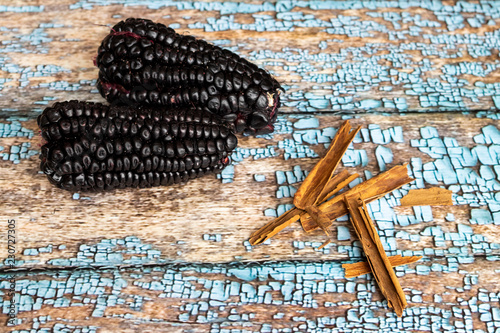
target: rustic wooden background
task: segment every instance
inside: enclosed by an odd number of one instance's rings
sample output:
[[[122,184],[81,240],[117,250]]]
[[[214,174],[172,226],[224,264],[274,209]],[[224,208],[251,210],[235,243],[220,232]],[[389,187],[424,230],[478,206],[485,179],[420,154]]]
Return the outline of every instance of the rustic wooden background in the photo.
[[[296,332],[413,331],[494,332],[500,328],[500,134],[498,122],[500,103],[500,2],[436,1],[410,5],[408,1],[367,3],[354,1],[299,2],[293,1],[246,2],[193,2],[102,0],[0,0],[0,230],[0,295],[2,332]],[[47,104],[70,99],[104,101],[94,88],[97,71],[92,61],[100,42],[113,24],[128,17],[144,17],[170,25],[180,33],[192,34],[226,47],[272,72],[286,89],[276,133],[263,137],[242,137],[232,165],[218,178],[210,176],[177,186],[115,191],[110,193],[71,193],[52,187],[38,169],[39,136],[35,118]],[[315,249],[326,239],[320,230],[306,234],[296,222],[267,243],[252,248],[247,241],[249,236],[292,202],[293,190],[322,155],[335,129],[347,118],[364,129],[340,166],[365,177],[404,162],[418,181],[370,206],[389,255],[424,255],[422,261],[396,270],[410,305],[400,319],[387,306],[371,276],[346,279],[340,264],[362,260],[362,251],[346,218],[333,223],[334,241],[322,250]],[[440,186],[454,191],[454,207],[394,207],[407,189]],[[9,219],[15,228],[15,265],[8,264]],[[9,322],[11,277],[15,282],[15,321]]]

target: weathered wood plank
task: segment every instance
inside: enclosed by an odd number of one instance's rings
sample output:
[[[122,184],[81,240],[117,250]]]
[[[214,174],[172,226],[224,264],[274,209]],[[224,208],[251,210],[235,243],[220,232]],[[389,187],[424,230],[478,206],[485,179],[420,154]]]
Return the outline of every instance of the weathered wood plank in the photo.
[[[224,6],[220,3],[137,1],[132,5],[116,2],[82,0],[77,2],[67,0],[39,3],[28,7],[24,1],[7,1],[2,14],[0,81],[0,109],[19,114],[35,114],[51,99],[63,100],[74,99],[103,101],[93,86],[98,72],[92,63],[97,47],[112,25],[124,18],[140,15],[172,26],[182,33],[192,34],[227,47],[273,72],[287,89],[282,112],[311,111],[359,112],[374,111],[386,112],[480,110],[498,109],[500,92],[497,48],[500,38],[496,32],[500,24],[498,14],[500,6],[495,2],[476,5],[470,2],[424,3],[420,6],[409,6],[406,1],[371,4],[363,2],[347,4],[339,1],[326,1],[321,4],[304,2],[270,2]]]
[[[88,328],[90,332],[135,332],[138,324],[141,331],[200,332],[245,329],[249,332],[264,332],[268,327],[296,329],[300,332],[312,331],[335,332],[339,329],[346,331],[363,328],[375,331],[384,331],[391,327],[391,332],[444,331],[464,327],[468,331],[489,329],[493,323],[489,318],[496,317],[500,289],[496,280],[495,263],[478,257],[473,264],[459,263],[454,266],[450,259],[438,259],[434,258],[406,267],[396,268],[409,304],[402,319],[389,310],[373,279],[367,275],[353,279],[344,279],[340,262],[316,262],[312,263],[294,262],[266,263],[254,265],[171,265],[121,269],[40,271],[35,273],[23,272],[14,276],[20,300],[17,304],[19,322],[15,329],[50,328]],[[0,282],[2,291],[7,291],[6,283]],[[10,275],[2,274],[2,281],[10,279]],[[1,313],[0,320],[5,321],[7,316]],[[422,274],[424,267],[430,271]]]
[[[395,331],[493,331],[500,326],[498,278],[500,206],[500,134],[498,124],[500,97],[498,52],[500,5],[495,2],[422,2],[419,6],[405,2],[295,2],[271,1],[251,3],[235,2],[138,0],[131,2],[99,0],[50,0],[44,1],[0,0],[0,220],[5,222],[0,239],[0,281],[2,313],[0,321],[7,322],[10,274],[15,270],[17,323],[0,331],[13,330],[113,332],[265,332],[274,329],[319,332],[364,330]],[[242,138],[235,156],[234,176],[228,168],[220,181],[211,176],[179,186],[96,194],[75,194],[53,188],[38,171],[39,138],[34,119],[47,104],[68,99],[104,101],[94,88],[97,70],[92,64],[96,49],[113,24],[124,18],[138,15],[170,25],[181,33],[192,34],[226,47],[271,71],[287,88],[277,133],[270,138]],[[319,230],[306,235],[296,222],[265,244],[252,248],[245,241],[251,233],[290,206],[294,191],[325,149],[343,119],[328,114],[339,112],[363,114],[350,122],[365,129],[344,158],[342,167],[368,177],[394,165],[409,162],[409,169],[417,181],[413,188],[440,186],[453,190],[454,207],[393,207],[410,186],[369,206],[388,255],[423,255],[423,261],[396,269],[410,305],[401,321],[388,311],[370,277],[345,280],[340,264],[364,259],[347,219],[334,222],[333,242],[318,251],[326,236]],[[450,111],[444,114],[398,116],[394,113]],[[15,230],[16,244],[8,244],[9,230]],[[477,112],[485,109],[495,112],[464,115],[453,111]],[[386,112],[394,116],[366,115],[371,111]],[[14,251],[17,261],[10,266],[9,249]]]
[[[322,155],[325,150],[322,144],[314,144],[314,140],[330,140],[325,135],[333,136],[333,132],[342,122],[341,116],[317,116],[320,129],[302,130],[295,128],[307,120],[290,118],[282,122],[281,130],[270,139],[247,137],[241,139],[235,158],[234,177],[229,173],[223,175],[228,183],[223,184],[213,176],[191,181],[183,186],[120,190],[108,193],[79,193],[80,199],[74,201],[72,193],[55,188],[39,173],[37,156],[20,160],[19,165],[9,161],[0,161],[0,200],[2,204],[0,220],[15,219],[18,244],[17,253],[19,259],[24,261],[21,267],[72,266],[86,265],[85,261],[69,262],[65,259],[75,256],[82,244],[96,244],[106,239],[123,239],[132,235],[162,253],[160,257],[145,257],[143,261],[155,263],[174,260],[184,262],[215,262],[298,259],[310,260],[359,258],[361,253],[355,243],[353,230],[346,236],[347,221],[336,221],[333,233],[338,242],[330,244],[321,251],[314,251],[325,239],[319,230],[306,235],[297,222],[273,238],[270,245],[263,244],[252,249],[245,242],[254,231],[273,218],[262,214],[265,210],[284,209],[284,205],[293,202],[288,190],[298,187],[301,178],[318,160],[313,158],[283,159],[301,150],[310,155]],[[362,134],[358,141],[365,135],[369,142],[353,143],[354,150],[349,150],[341,167],[361,175],[366,171],[377,174],[382,166],[387,168],[408,162],[417,182],[413,187],[444,186],[455,191],[455,206],[424,208],[397,207],[394,212],[389,206],[398,202],[396,197],[387,196],[381,206],[371,205],[387,245],[388,254],[421,255],[425,249],[442,249],[441,256],[453,253],[457,247],[465,246],[469,255],[478,254],[500,253],[495,241],[500,235],[496,227],[495,208],[499,198],[495,194],[495,179],[487,180],[485,156],[475,162],[474,167],[447,169],[442,166],[445,160],[455,155],[438,155],[434,158],[414,145],[441,141],[437,138],[421,139],[436,130],[438,137],[456,138],[456,146],[472,149],[472,153],[477,154],[481,145],[475,143],[473,137],[496,127],[497,120],[457,114],[437,114],[425,118],[421,115],[395,116],[366,116],[351,120],[353,126],[362,125]],[[448,185],[439,180],[435,185],[428,174],[423,178],[418,158],[424,163],[434,162],[440,167],[436,177],[450,176],[468,169],[483,171],[467,176],[469,180],[452,181],[447,178]],[[400,136],[385,145],[372,143],[382,139],[377,128],[366,131],[370,124],[379,124],[382,131],[402,125]],[[11,158],[14,146],[20,147],[22,142],[29,142],[36,149],[38,138],[30,139],[20,137],[0,139],[0,146],[5,146],[4,154]],[[128,264],[122,259],[112,262],[105,256],[88,262],[97,265]],[[264,147],[257,160],[243,156]],[[1,258],[6,258],[6,239],[0,239]],[[383,159],[388,148],[393,156],[392,162],[383,163]],[[20,123],[27,128],[35,128],[33,120]],[[52,245],[52,253],[34,250]],[[265,157],[264,152],[274,150],[275,157]],[[429,226],[441,230],[441,236],[432,232]],[[253,180],[260,175],[266,176],[263,182]],[[366,154],[366,161],[362,162],[358,154]],[[64,250],[57,250],[60,245],[65,246]],[[400,197],[405,192],[396,192]],[[432,163],[424,167],[431,169]],[[283,133],[294,130],[292,134]]]

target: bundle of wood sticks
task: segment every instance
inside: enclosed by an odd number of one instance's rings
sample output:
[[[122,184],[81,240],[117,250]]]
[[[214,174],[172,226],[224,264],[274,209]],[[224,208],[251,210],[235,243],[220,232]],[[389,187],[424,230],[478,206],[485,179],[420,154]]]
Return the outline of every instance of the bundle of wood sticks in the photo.
[[[353,277],[369,273],[373,274],[389,306],[393,308],[398,316],[402,316],[404,309],[407,305],[404,293],[394,271],[393,267],[414,262],[420,259],[420,256],[401,257],[397,256],[387,257],[374,224],[369,215],[366,204],[378,199],[408,183],[415,180],[408,176],[408,170],[406,164],[397,166],[349,189],[339,194],[340,191],[360,175],[343,170],[334,175],[336,169],[346,151],[361,127],[353,129],[348,121],[344,121],[331,143],[326,154],[313,168],[294,195],[294,207],[253,233],[249,240],[251,245],[256,245],[268,240],[293,222],[299,221],[306,232],[321,228],[329,238],[322,246],[328,244],[331,240],[331,233],[329,229],[332,225],[334,220],[346,214],[350,214],[350,220],[363,247],[368,262],[344,264],[346,278]],[[416,205],[453,205],[451,191],[439,188],[412,190],[401,200],[401,205],[409,206]]]

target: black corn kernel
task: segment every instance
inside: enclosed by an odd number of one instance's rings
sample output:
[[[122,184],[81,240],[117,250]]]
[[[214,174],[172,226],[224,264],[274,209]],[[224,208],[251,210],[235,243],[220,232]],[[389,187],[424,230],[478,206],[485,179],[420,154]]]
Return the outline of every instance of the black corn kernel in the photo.
[[[191,36],[178,34],[172,29],[160,23],[155,23],[147,19],[130,18],[115,25],[108,36],[104,38],[99,48],[96,60],[99,71],[97,86],[101,94],[111,103],[129,105],[196,106],[207,107],[211,112],[223,116],[236,115],[224,119],[233,123],[235,128],[248,134],[270,133],[274,130],[273,125],[277,115],[277,110],[280,106],[280,84],[267,72],[232,52]],[[259,112],[261,121],[252,121],[253,112]],[[51,118],[55,119],[60,115],[50,114]]]
[[[230,162],[228,157],[237,145],[237,140],[228,125],[222,122],[219,117],[201,108],[172,108],[168,110],[160,110],[156,107],[135,108],[123,106],[108,106],[96,103],[71,101],[57,103],[45,110],[37,119],[43,138],[47,141],[41,148],[41,170],[46,174],[50,182],[61,188],[73,191],[95,191],[129,187],[149,187],[183,182],[200,176],[210,171],[219,172]],[[79,124],[76,131],[63,131],[66,125],[75,122]]]

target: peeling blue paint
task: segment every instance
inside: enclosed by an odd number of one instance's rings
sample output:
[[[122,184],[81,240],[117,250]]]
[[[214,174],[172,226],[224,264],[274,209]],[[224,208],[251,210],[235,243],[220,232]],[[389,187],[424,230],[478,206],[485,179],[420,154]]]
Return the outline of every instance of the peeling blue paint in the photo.
[[[285,72],[288,77],[300,77],[301,81],[318,85],[309,92],[302,92],[291,82],[284,83],[289,92],[283,99],[286,106],[298,111],[367,111],[374,110],[403,112],[416,109],[448,111],[467,110],[488,98],[491,106],[498,109],[499,83],[484,83],[500,66],[495,59],[482,59],[493,55],[500,42],[500,33],[490,28],[498,14],[498,8],[493,2],[467,8],[461,1],[449,7],[440,1],[433,5],[403,1],[373,3],[342,1],[305,2],[301,1],[279,1],[275,3],[250,4],[234,2],[150,1],[110,1],[82,0],[70,5],[70,9],[90,10],[96,6],[116,5],[143,6],[154,9],[188,10],[203,14],[203,19],[194,23],[189,15],[180,15],[178,22],[170,23],[178,30],[203,29],[206,33],[229,30],[248,30],[260,32],[279,31],[285,33],[303,27],[330,35],[360,38],[374,36],[384,36],[389,42],[366,43],[362,46],[344,46],[341,38],[328,38],[307,49],[285,47],[275,52],[262,47],[248,52],[246,42],[234,43],[226,39],[213,41],[266,67],[275,75]],[[0,47],[1,53],[48,53],[48,45],[52,40],[47,30],[63,26],[55,22],[42,22],[30,32],[20,32],[18,28],[0,27],[0,32],[8,35]],[[34,69],[20,67],[12,58],[0,58],[0,68],[10,73],[21,73],[21,77],[0,78],[0,90],[3,83],[18,79],[21,89],[30,85],[28,78],[66,70],[53,64]],[[88,90],[95,82],[71,82],[60,80],[36,87],[65,91]],[[0,6],[0,12],[44,12],[44,6]],[[400,90],[402,97],[363,98],[365,92],[374,90],[386,92]],[[436,63],[433,58],[462,58],[468,55],[475,61],[458,61],[451,64]],[[342,11],[367,8],[365,17],[359,17]],[[336,11],[328,20],[314,11]],[[257,41],[264,45],[271,39],[259,37]],[[459,33],[455,30],[465,28],[473,29],[468,33]],[[409,41],[409,37],[421,37],[419,42]],[[407,8],[415,8],[430,15],[425,15]],[[70,42],[79,40],[61,38],[62,41]],[[471,76],[481,80],[468,81]],[[424,33],[424,28],[430,28],[431,32]],[[414,50],[422,56],[414,57]],[[45,101],[33,101],[39,105]],[[427,75],[432,71],[440,74]],[[239,18],[246,13],[244,21]],[[321,88],[322,94],[315,93]],[[459,49],[455,45],[465,45]],[[313,11],[305,13],[304,9]]]
[[[500,316],[497,304],[500,296],[483,288],[473,291],[469,287],[480,284],[480,277],[458,269],[452,258],[442,259],[436,258],[431,261],[425,259],[414,267],[401,266],[396,268],[397,276],[404,276],[410,274],[422,275],[437,274],[462,274],[463,280],[449,287],[470,291],[471,298],[463,300],[465,308],[461,304],[451,308],[441,302],[441,294],[429,295],[426,290],[407,290],[409,305],[401,319],[385,309],[388,303],[373,299],[375,282],[371,277],[352,279],[345,279],[341,263],[328,261],[316,263],[290,262],[251,264],[205,264],[167,265],[138,268],[89,270],[80,270],[39,273],[16,273],[16,301],[18,305],[18,315],[23,319],[23,313],[46,307],[70,307],[84,304],[91,305],[90,318],[102,317],[135,320],[141,318],[141,322],[170,323],[163,319],[149,319],[136,313],[144,310],[144,306],[155,299],[143,296],[143,290],[160,298],[179,300],[181,307],[170,309],[176,314],[179,321],[187,322],[207,323],[218,332],[222,320],[241,324],[254,322],[255,328],[251,332],[272,332],[272,325],[255,322],[255,314],[247,310],[257,305],[292,306],[296,309],[316,308],[322,306],[327,308],[349,305],[345,316],[331,317],[317,317],[294,315],[291,321],[304,329],[331,332],[326,326],[338,323],[347,331],[370,327],[375,330],[388,326],[393,331],[417,330],[426,325],[433,331],[454,329],[451,323],[465,318],[470,331],[476,326],[471,319],[474,313],[478,313],[481,321],[490,323]],[[33,318],[32,327],[52,322],[52,318],[42,316]],[[354,301],[345,301],[333,295],[347,293],[354,297]],[[122,314],[113,314],[113,308],[118,307],[131,310]],[[435,304],[429,306],[424,304],[423,297],[433,297]],[[284,318],[285,314],[278,311],[270,312],[274,319]],[[97,327],[79,327],[80,331],[94,332]],[[8,283],[2,278],[0,289],[8,289]],[[8,302],[1,303],[4,314],[8,308]],[[58,326],[57,330],[67,328],[72,326]],[[330,295],[325,302],[324,293]]]
[[[381,171],[386,170],[397,157],[399,146],[387,144],[411,142],[409,172],[417,180],[368,206],[389,255],[424,255],[424,260],[413,267],[396,267],[397,275],[463,275],[463,284],[448,287],[459,296],[451,303],[441,304],[450,293],[428,295],[425,290],[409,290],[408,299],[412,303],[401,320],[385,310],[386,303],[372,300],[374,284],[372,279],[345,280],[339,262],[303,263],[279,263],[172,266],[160,251],[134,237],[102,240],[96,244],[81,244],[75,257],[58,257],[65,245],[42,244],[35,248],[21,250],[32,262],[41,256],[51,255],[49,263],[62,271],[48,273],[46,280],[22,272],[17,297],[20,313],[47,307],[94,305],[90,317],[107,317],[106,310],[117,305],[127,305],[131,311],[117,317],[135,321],[146,320],[133,312],[142,310],[150,299],[123,289],[130,283],[141,290],[158,293],[160,297],[184,300],[176,315],[180,322],[208,323],[213,333],[274,332],[355,332],[361,330],[422,331],[492,332],[499,327],[498,293],[480,287],[469,296],[460,297],[473,286],[480,286],[482,277],[466,271],[467,264],[475,262],[475,255],[483,255],[493,263],[499,260],[497,240],[479,232],[480,225],[500,225],[500,132],[495,124],[486,126],[473,136],[475,146],[463,146],[454,138],[440,136],[438,128],[427,126],[420,128],[420,137],[409,141],[401,126],[387,127],[371,123],[356,138],[341,161],[344,168],[364,167],[376,161]],[[299,183],[307,174],[301,159],[318,158],[319,145],[328,146],[337,129],[331,127],[319,129],[319,120],[309,112],[405,111],[468,111],[480,105],[491,110],[500,109],[500,83],[490,80],[500,67],[496,55],[500,44],[500,32],[491,28],[500,16],[500,8],[493,0],[477,4],[459,1],[451,5],[440,1],[427,1],[416,4],[406,1],[361,2],[357,1],[282,1],[261,3],[168,1],[81,0],[70,5],[71,10],[86,10],[110,4],[191,11],[189,16],[203,11],[203,20],[194,23],[186,14],[170,25],[180,31],[202,29],[207,33],[237,29],[256,32],[289,31],[303,27],[332,36],[305,48],[287,47],[272,51],[265,48],[272,38],[255,38],[263,47],[249,50],[247,41],[215,40],[211,41],[240,54],[266,68],[275,76],[292,77],[313,86],[306,92],[294,81],[284,83],[287,93],[282,97],[285,107],[304,115],[280,115],[273,134],[261,138],[279,137],[275,144],[264,147],[240,147],[233,153],[233,163],[219,176],[223,183],[232,183],[238,176],[238,165],[246,159],[279,158],[297,161],[289,170],[276,170],[275,176],[254,174],[254,181],[276,181],[276,198],[280,199],[280,205],[265,210],[264,215],[276,217],[292,207],[289,203]],[[19,90],[86,91],[96,95],[95,80],[72,81],[64,77],[73,70],[53,64],[30,67],[17,64],[15,54],[26,53],[48,54],[52,41],[75,42],[79,39],[59,39],[48,31],[62,26],[54,22],[41,22],[29,31],[1,26],[0,70],[6,74],[0,80],[0,91],[19,84]],[[470,220],[457,219],[451,211],[443,218],[429,206],[413,208],[413,214],[397,215],[393,209],[409,189],[441,186],[452,190],[454,203],[467,206],[471,213]],[[258,304],[304,308],[349,306],[345,316],[313,318],[297,313],[290,318],[293,328],[276,328],[266,323],[250,328],[255,313],[245,313],[244,306]],[[351,234],[344,215],[336,221],[337,241],[318,251],[321,241],[290,241],[293,252],[314,251],[321,257],[335,252],[346,253],[354,262],[363,258],[361,246]],[[23,139],[33,139],[34,133],[22,126],[23,119],[10,118],[0,124],[0,138],[16,138],[16,144],[2,144],[0,159],[17,163],[39,153]],[[65,271],[65,267],[146,265],[125,277],[127,270]],[[45,6],[0,6],[0,13],[46,13]],[[355,47],[336,36],[361,38],[380,36],[390,42],[371,42]],[[97,327],[73,326],[69,323],[54,325],[53,331],[97,332]],[[345,292],[353,296],[355,301],[320,301],[322,293],[341,294]],[[46,95],[33,103],[31,111],[36,112],[56,98]],[[39,326],[54,319],[41,316],[33,320],[32,330],[49,331]],[[223,242],[223,234],[203,234],[204,241]],[[413,242],[414,251],[398,250],[400,240]],[[498,119],[498,112],[483,111],[475,115],[481,118]],[[32,78],[55,76],[59,79],[37,85]],[[359,17],[339,11],[363,10],[367,17]],[[431,240],[432,248],[415,246],[423,240]],[[2,109],[5,114],[20,112],[16,106]],[[418,306],[428,298],[436,303],[432,306]],[[327,20],[317,10],[333,11]],[[273,319],[285,319],[284,312],[276,312]],[[433,59],[456,59],[443,65]],[[246,241],[242,245],[248,253],[254,248]],[[90,199],[75,192],[73,199]],[[8,305],[1,294],[4,314]],[[412,42],[414,36],[420,36],[421,42]],[[365,180],[373,175],[365,170]],[[359,177],[350,187],[363,180]]]

